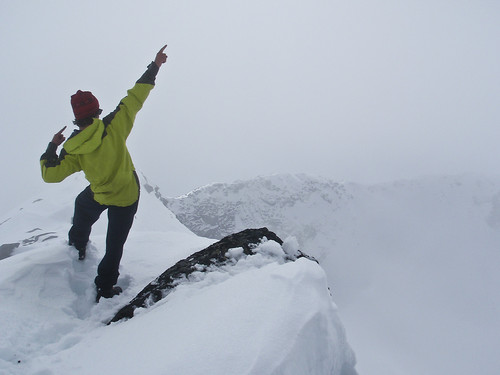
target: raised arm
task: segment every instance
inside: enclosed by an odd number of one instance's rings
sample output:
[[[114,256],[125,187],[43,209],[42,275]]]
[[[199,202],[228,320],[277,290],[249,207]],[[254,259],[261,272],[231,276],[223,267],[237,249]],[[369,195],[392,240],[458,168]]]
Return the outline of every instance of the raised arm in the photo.
[[[168,57],[164,52],[167,46],[168,45],[164,45],[156,55],[155,59],[148,67],[146,71],[139,79],[136,83],[142,83],[154,85],[156,76],[161,66],[166,62]]]
[[[52,140],[48,145],[46,151],[41,155],[40,162],[42,177],[45,182],[60,182],[70,175],[81,170],[78,160],[75,156],[67,154],[66,150],[63,149],[58,157],[57,153],[57,149],[65,140],[63,133],[66,128],[66,126],[53,136]]]
[[[107,127],[108,125],[112,126],[116,123],[120,124],[116,130],[122,133],[125,138],[127,137],[131,130],[137,113],[141,108],[155,84],[155,79],[160,67],[166,62],[167,56],[164,51],[168,45],[164,45],[157,53],[153,62],[150,63],[146,71],[137,81],[135,86],[127,92],[127,96],[122,99],[115,111],[114,111],[102,119]]]

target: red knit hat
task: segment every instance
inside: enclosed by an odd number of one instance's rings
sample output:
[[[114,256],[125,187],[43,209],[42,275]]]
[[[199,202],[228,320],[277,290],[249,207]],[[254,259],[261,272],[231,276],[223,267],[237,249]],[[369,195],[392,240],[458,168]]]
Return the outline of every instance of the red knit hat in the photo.
[[[78,90],[75,94],[71,96],[71,103],[75,117],[75,120],[81,120],[92,116],[96,114],[99,109],[99,103],[97,99],[91,92]]]

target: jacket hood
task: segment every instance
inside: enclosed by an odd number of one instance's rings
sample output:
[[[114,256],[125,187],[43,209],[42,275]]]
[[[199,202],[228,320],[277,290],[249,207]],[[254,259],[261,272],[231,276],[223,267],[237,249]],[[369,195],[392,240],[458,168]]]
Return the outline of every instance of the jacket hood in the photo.
[[[101,144],[105,128],[103,121],[98,119],[94,119],[94,122],[86,128],[81,131],[75,131],[71,137],[64,143],[64,148],[68,153],[73,154],[87,154],[92,152],[98,148]]]

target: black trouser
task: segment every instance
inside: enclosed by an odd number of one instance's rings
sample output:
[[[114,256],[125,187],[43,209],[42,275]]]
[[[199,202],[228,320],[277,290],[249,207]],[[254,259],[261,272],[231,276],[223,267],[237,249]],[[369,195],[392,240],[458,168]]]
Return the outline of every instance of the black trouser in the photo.
[[[81,248],[86,246],[91,232],[92,225],[97,221],[104,210],[108,209],[108,225],[106,241],[106,252],[98,267],[95,282],[98,288],[108,289],[117,283],[119,272],[119,266],[123,252],[123,248],[134,219],[138,206],[138,200],[132,205],[125,207],[102,205],[95,201],[89,185],[77,197],[75,201],[75,208],[73,220],[73,225],[69,232],[69,242],[77,248]]]

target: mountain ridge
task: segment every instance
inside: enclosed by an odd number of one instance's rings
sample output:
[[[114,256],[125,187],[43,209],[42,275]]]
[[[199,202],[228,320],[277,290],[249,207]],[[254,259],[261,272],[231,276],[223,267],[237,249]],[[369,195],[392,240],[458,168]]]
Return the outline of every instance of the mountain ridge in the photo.
[[[9,213],[0,228],[0,244],[13,243],[19,245],[4,259],[0,260],[0,332],[0,372],[11,375],[114,374],[133,373],[164,374],[167,368],[170,373],[197,375],[210,373],[261,374],[303,374],[304,368],[317,374],[354,375],[355,356],[347,342],[345,332],[328,290],[325,273],[314,261],[299,261],[286,263],[272,254],[284,253],[280,244],[272,241],[261,245],[263,250],[245,258],[236,248],[229,251],[234,262],[222,268],[212,267],[206,274],[196,273],[195,277],[177,279],[175,290],[153,306],[147,305],[136,310],[134,319],[105,326],[115,312],[169,266],[216,241],[194,235],[185,227],[151,194],[143,192],[137,217],[125,247],[118,283],[123,289],[122,294],[96,304],[93,281],[98,263],[105,250],[106,224],[105,214],[94,226],[85,261],[77,260],[76,251],[67,244],[67,231],[70,226],[74,199],[83,180],[78,175],[59,185],[52,185],[36,198]]]
[[[499,361],[489,348],[495,347],[495,337],[500,336],[500,325],[496,316],[500,311],[500,299],[494,285],[500,285],[500,276],[494,266],[500,264],[500,177],[468,174],[452,176],[433,176],[375,184],[343,183],[307,175],[275,175],[227,184],[209,185],[177,198],[159,197],[181,222],[200,236],[218,237],[244,228],[265,226],[284,237],[293,235],[302,247],[318,260],[325,270],[332,293],[339,306],[352,345],[359,358],[357,368],[362,372],[386,374],[408,372],[405,362],[413,356],[407,354],[420,352],[425,361],[412,358],[413,374],[471,373],[482,367],[484,374],[500,366]],[[392,333],[393,340],[380,341],[387,331]],[[384,358],[392,358],[391,363],[380,363],[380,352]],[[372,347],[379,347],[378,358],[372,354]],[[375,315],[362,313],[369,306]],[[477,330],[463,331],[468,326],[478,326]],[[452,338],[461,335],[460,345]],[[424,318],[417,313],[421,310],[425,312]],[[456,352],[462,353],[458,361]],[[482,358],[473,361],[465,358]]]

